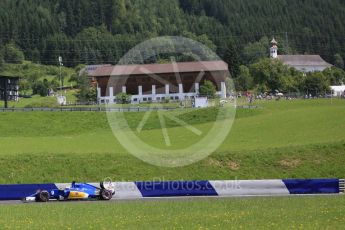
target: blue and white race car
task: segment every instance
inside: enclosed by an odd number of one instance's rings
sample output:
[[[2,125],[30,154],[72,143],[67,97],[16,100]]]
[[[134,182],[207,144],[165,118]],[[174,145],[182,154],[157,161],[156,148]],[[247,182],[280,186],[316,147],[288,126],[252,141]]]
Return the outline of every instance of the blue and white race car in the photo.
[[[39,190],[34,194],[31,195],[23,200],[26,201],[47,202],[51,200],[57,200],[61,201],[72,200],[111,200],[114,194],[115,194],[115,190],[111,183],[107,183],[101,182],[99,187],[90,184],[84,183],[80,183],[72,182],[70,187],[68,186],[62,189],[54,189],[50,191],[44,190]]]

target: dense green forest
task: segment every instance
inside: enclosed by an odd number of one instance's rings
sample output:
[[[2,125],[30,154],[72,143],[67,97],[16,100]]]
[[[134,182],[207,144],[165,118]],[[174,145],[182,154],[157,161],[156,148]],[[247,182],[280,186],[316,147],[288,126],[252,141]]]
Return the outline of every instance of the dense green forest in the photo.
[[[205,43],[215,49],[220,56],[224,55],[225,50],[231,46],[233,56],[238,54],[238,63],[247,64],[253,61],[246,53],[252,49],[258,52],[254,47],[259,45],[257,41],[274,36],[278,37],[282,48],[279,52],[290,53],[317,53],[333,64],[336,52],[345,58],[345,29],[344,25],[345,17],[345,1],[340,0],[192,0],[41,0],[0,0],[0,48],[9,43],[15,43],[23,52],[26,60],[30,60],[34,62],[53,65],[57,65],[57,56],[61,55],[66,66],[75,66],[81,63],[85,64],[102,63],[116,63],[122,55],[135,45],[149,38],[164,35],[182,35],[193,38]],[[261,52],[265,53],[269,44],[264,44]],[[7,57],[7,62],[12,62],[11,57]]]

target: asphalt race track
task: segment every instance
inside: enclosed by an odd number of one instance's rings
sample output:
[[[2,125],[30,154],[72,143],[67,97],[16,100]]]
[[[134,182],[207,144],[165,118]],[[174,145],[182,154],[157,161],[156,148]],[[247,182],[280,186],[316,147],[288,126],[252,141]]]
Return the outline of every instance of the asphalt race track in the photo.
[[[116,204],[117,203],[134,202],[138,201],[143,202],[155,202],[160,201],[158,202],[175,201],[183,202],[192,201],[201,201],[219,199],[217,200],[232,199],[253,199],[273,197],[284,197],[317,196],[341,196],[344,194],[305,194],[301,195],[297,194],[295,195],[243,195],[223,197],[216,197],[218,196],[210,197],[191,196],[189,197],[163,197],[141,198],[122,198],[124,199],[114,198],[109,201],[90,200],[60,201],[50,201],[46,203],[34,202],[25,202],[17,200],[0,201],[0,205],[18,205],[22,204],[25,205],[48,204],[57,204],[62,203],[66,204],[66,203],[70,204],[83,203],[103,203],[108,202]]]

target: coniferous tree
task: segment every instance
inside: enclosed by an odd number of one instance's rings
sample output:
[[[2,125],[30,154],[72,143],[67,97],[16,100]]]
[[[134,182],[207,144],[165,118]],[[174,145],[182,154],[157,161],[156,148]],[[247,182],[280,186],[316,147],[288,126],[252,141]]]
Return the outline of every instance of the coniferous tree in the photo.
[[[0,72],[1,72],[4,65],[4,61],[3,56],[1,50],[0,53]]]
[[[334,62],[335,66],[339,68],[344,69],[344,60],[342,56],[338,53],[336,54],[335,54],[334,58]]]
[[[127,51],[138,43],[152,37],[168,35],[181,36],[185,30],[199,37],[205,36],[215,45],[221,58],[226,45],[222,41],[232,40],[241,54],[241,64],[250,64],[267,55],[269,45],[266,41],[264,45],[256,43],[265,35],[269,40],[274,34],[280,42],[280,53],[319,54],[329,62],[335,63],[334,55],[338,52],[341,57],[345,57],[344,39],[345,33],[343,22],[345,18],[343,0],[326,1],[322,0],[294,1],[279,0],[275,1],[261,0],[170,0],[138,0],[134,1],[120,0],[48,0],[32,1],[18,0],[14,1],[4,0],[0,2],[0,49],[12,41],[19,46],[27,58],[36,61],[38,52],[42,63],[46,64],[54,62],[57,54],[61,53],[69,61],[65,64],[73,66],[81,62],[81,55],[84,46],[99,51],[102,57],[100,61],[104,60],[106,49],[112,49],[112,56],[118,59]],[[97,42],[85,42],[90,38],[78,36],[84,29],[92,27],[97,28],[103,25],[112,36],[110,40],[107,34],[100,34]],[[66,38],[63,43],[57,41],[52,44],[49,40],[59,34],[65,34]],[[109,41],[110,44],[99,49],[99,43],[105,43]],[[48,54],[47,46],[53,46],[52,52]]]
[[[10,44],[5,45],[3,52],[3,55],[4,59],[7,63],[11,63],[20,64],[24,61],[24,54],[17,45],[13,43],[8,43]]]
[[[228,42],[224,55],[223,60],[228,64],[228,68],[232,78],[237,78],[240,73],[240,62],[238,52],[235,47],[233,43],[234,42]]]

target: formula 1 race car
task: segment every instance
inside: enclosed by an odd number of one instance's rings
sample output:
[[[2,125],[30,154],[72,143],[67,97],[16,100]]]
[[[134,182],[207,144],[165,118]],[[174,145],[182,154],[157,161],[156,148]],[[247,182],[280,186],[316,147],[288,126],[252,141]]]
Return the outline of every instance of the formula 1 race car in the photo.
[[[70,187],[66,186],[65,188],[61,189],[54,189],[50,191],[44,190],[38,190],[35,194],[29,195],[31,196],[25,198],[24,201],[49,202],[47,201],[54,200],[62,201],[71,200],[111,200],[114,194],[115,194],[115,190],[111,183],[107,183],[101,182],[100,184],[100,188],[90,184],[84,183],[80,183],[72,182]]]

